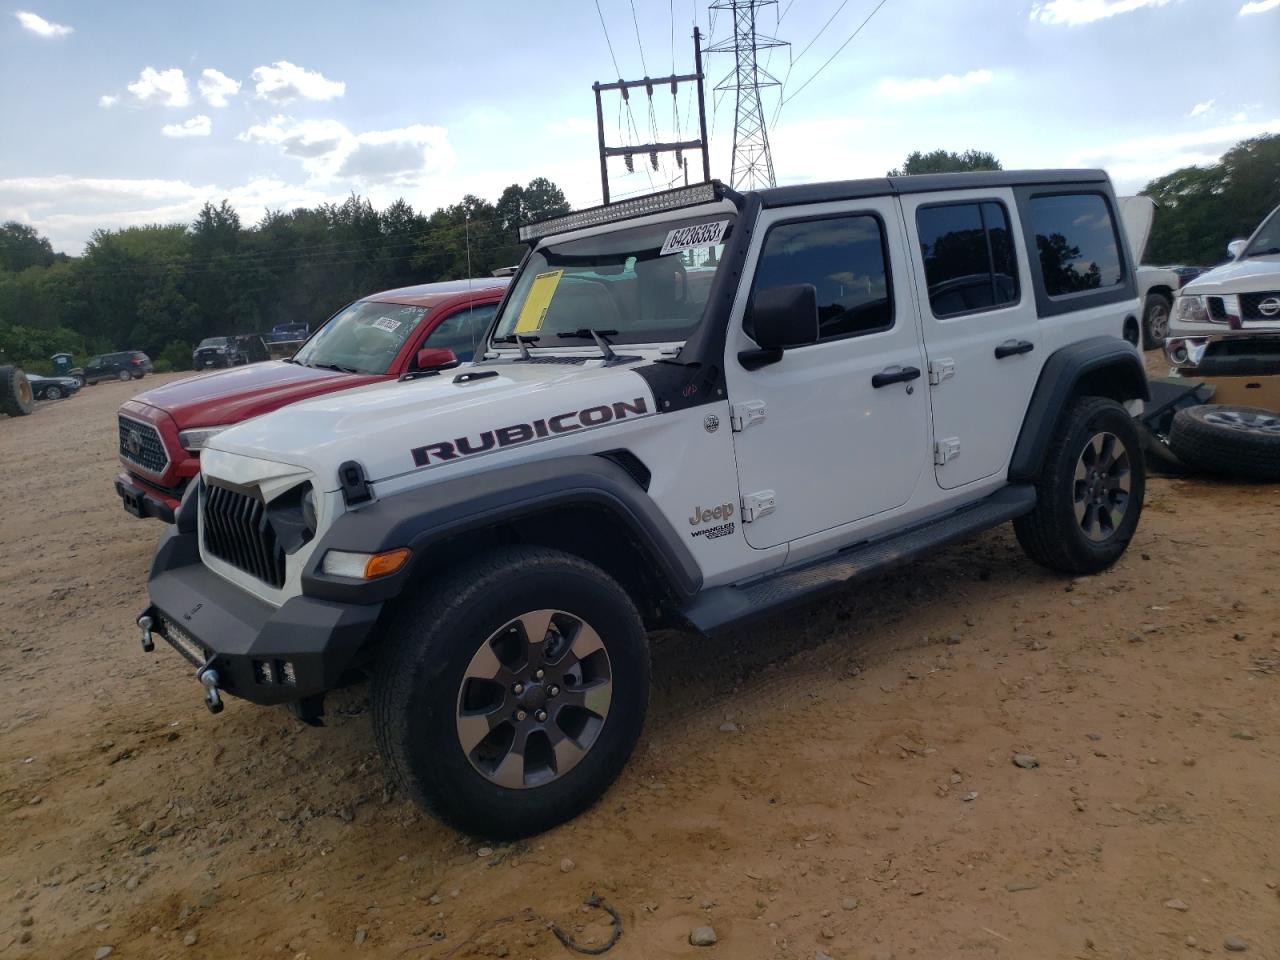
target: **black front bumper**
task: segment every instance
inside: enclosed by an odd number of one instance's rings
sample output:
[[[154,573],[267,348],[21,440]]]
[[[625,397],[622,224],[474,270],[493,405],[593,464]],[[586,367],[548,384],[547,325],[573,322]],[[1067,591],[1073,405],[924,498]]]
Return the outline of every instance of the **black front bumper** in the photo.
[[[214,667],[223,691],[259,704],[281,704],[337,688],[343,675],[374,628],[383,604],[348,604],[298,595],[277,609],[213,573],[200,561],[196,533],[170,526],[160,540],[149,580],[150,607],[143,614],[152,618],[152,633],[161,636],[196,667]]]
[[[151,491],[119,476],[115,482],[116,493],[121,497],[124,509],[133,516],[143,519],[151,517],[173,524],[175,515],[174,508],[160,499]]]

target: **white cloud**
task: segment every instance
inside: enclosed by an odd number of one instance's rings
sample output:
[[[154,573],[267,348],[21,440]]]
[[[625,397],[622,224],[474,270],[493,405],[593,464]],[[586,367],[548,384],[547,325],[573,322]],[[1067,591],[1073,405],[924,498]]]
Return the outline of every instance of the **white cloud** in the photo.
[[[212,107],[225,107],[228,103],[228,98],[237,94],[241,87],[241,83],[213,68],[207,68],[202,71],[198,84],[199,92]]]
[[[58,37],[67,35],[73,32],[73,28],[69,26],[53,23],[32,12],[19,11],[14,14],[24,28],[43,37]]]
[[[187,106],[190,102],[188,83],[181,68],[174,68],[158,71],[148,65],[142,70],[138,79],[128,85],[127,89],[141,102],[159,102],[167,106],[180,107]]]
[[[1268,134],[1280,133],[1280,117],[1268,121],[1238,122],[1180,133],[1164,134],[1136,138],[1080,152],[1068,158],[1066,166],[1104,166],[1116,181],[1120,192],[1141,187],[1149,180],[1185,166],[1201,166],[1216,163],[1223,152],[1242,140]]]
[[[102,95],[99,99],[99,105],[104,108],[109,108],[115,105],[118,101],[119,97],[115,95]]]
[[[178,124],[172,124],[163,126],[161,131],[164,136],[178,138],[209,136],[212,128],[211,119],[205,115],[198,115]]]
[[[343,124],[333,119],[295,121],[283,115],[276,115],[268,123],[253,125],[238,137],[243,141],[277,146],[283,154],[298,159],[316,184],[349,177],[363,184],[388,183],[407,185],[419,184],[424,176],[453,168],[455,156],[445,128],[418,124],[402,128],[354,133]]]
[[[1173,0],[1046,0],[1033,4],[1030,15],[1031,19],[1050,25],[1076,26],[1149,7],[1165,7]]]
[[[1207,113],[1213,107],[1215,100],[1211,99],[1204,102],[1195,104],[1188,115],[1191,119]]]
[[[255,93],[258,98],[285,105],[297,99],[324,101],[345,94],[345,82],[328,80],[319,71],[311,71],[284,60],[268,66],[258,66],[252,72],[252,77],[255,82]]]
[[[895,100],[908,100],[956,93],[972,87],[990,83],[994,78],[994,74],[988,69],[979,69],[960,75],[948,74],[935,78],[919,78],[907,79],[885,78],[879,85],[878,91],[882,96]]]
[[[1244,16],[1263,13],[1275,9],[1280,8],[1280,0],[1251,0],[1247,2],[1239,9],[1239,15]]]

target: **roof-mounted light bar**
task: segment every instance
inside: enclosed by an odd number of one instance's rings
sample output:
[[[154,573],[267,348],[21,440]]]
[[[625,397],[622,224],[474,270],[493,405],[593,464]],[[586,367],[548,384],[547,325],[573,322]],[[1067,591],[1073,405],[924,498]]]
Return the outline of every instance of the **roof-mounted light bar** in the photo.
[[[718,181],[704,183],[646,195],[569,213],[565,215],[520,227],[519,235],[521,242],[530,242],[546,236],[656,213],[712,202],[732,193]]]

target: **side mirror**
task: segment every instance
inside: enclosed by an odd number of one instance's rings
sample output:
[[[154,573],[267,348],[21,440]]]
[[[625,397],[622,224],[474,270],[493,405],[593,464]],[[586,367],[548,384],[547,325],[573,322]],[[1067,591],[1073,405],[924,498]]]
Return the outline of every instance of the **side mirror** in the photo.
[[[417,369],[423,370],[442,369],[459,365],[460,361],[451,349],[445,348],[423,348],[418,351],[416,358]]]
[[[1237,239],[1228,243],[1227,249],[1232,259],[1238,259],[1246,247],[1248,242],[1247,239]]]

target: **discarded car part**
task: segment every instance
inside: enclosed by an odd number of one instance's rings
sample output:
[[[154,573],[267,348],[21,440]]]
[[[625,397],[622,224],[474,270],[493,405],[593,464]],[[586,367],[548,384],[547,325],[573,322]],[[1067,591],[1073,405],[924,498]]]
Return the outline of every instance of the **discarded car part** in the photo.
[[[1213,473],[1265,481],[1280,480],[1280,414],[1262,409],[1221,404],[1206,404],[1181,410],[1175,415],[1169,438],[1170,447],[1180,460],[1197,469]]]
[[[1208,403],[1215,395],[1214,387],[1206,383],[1174,377],[1152,379],[1149,384],[1151,397],[1142,414],[1136,418],[1143,453],[1149,467],[1167,475],[1179,476],[1189,472],[1189,467],[1180,460],[1169,447],[1168,437],[1174,417],[1179,410]]]
[[[34,407],[35,400],[31,384],[22,370],[15,366],[0,366],[0,411],[12,417],[29,415]]]
[[[1213,398],[1215,402],[1238,406],[1258,408],[1280,413],[1280,375],[1268,376],[1223,376],[1200,378],[1194,381],[1187,377],[1187,382],[1201,383],[1213,390]]]

